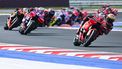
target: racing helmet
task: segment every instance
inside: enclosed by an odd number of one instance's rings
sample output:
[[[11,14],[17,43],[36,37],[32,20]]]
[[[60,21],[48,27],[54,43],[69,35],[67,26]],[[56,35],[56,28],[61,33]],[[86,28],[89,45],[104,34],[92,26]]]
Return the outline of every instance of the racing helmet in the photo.
[[[108,14],[106,18],[107,22],[109,23],[113,23],[115,20],[115,15],[113,14]]]
[[[28,12],[28,8],[23,8],[23,12],[26,13]]]
[[[48,12],[48,9],[44,9],[44,12]]]
[[[118,10],[114,8],[115,9],[112,9],[114,15],[117,16],[118,14]]]
[[[88,13],[87,11],[81,11],[81,12],[83,15],[83,17],[85,17],[89,14]]]
[[[35,9],[31,7],[31,8],[28,9],[28,12],[30,12],[34,10]]]

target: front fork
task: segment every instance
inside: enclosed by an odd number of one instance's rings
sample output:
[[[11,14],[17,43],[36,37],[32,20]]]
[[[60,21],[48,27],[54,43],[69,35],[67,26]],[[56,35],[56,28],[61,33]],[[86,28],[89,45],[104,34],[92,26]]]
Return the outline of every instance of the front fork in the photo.
[[[91,35],[91,32],[94,30],[98,31],[97,30],[95,29],[91,29],[87,32],[86,36],[87,36]],[[92,41],[94,41],[99,35],[99,33],[97,32],[95,36]]]
[[[10,22],[12,21],[11,18],[8,18],[7,21],[7,26],[10,27],[12,23]]]

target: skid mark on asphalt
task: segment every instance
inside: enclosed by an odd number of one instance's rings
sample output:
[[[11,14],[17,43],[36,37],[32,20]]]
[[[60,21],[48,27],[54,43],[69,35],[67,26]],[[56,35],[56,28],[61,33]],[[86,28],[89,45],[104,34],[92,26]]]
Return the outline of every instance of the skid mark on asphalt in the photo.
[[[0,43],[0,50],[5,50],[18,51],[27,52],[36,53],[40,54],[38,53],[43,54],[51,54],[56,55],[71,56],[79,57],[90,58],[95,58],[109,60],[118,61],[122,61],[122,54],[120,54],[109,52],[94,51],[83,50],[71,49],[63,49],[59,48],[47,47],[41,47],[37,46],[39,47],[35,47],[24,45],[16,44],[12,44]]]

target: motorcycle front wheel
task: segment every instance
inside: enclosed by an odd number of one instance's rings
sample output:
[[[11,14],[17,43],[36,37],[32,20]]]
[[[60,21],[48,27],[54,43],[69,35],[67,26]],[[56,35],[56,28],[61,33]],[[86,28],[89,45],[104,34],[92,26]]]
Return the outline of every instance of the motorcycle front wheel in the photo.
[[[77,35],[74,37],[74,38],[73,42],[74,46],[80,46],[81,44],[80,40]]]
[[[4,27],[4,30],[8,30],[9,29],[7,25],[7,22]]]

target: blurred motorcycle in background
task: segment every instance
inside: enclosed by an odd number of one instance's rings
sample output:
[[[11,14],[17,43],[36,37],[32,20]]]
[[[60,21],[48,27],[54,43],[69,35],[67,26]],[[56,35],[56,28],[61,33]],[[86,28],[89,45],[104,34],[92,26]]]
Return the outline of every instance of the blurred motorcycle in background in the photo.
[[[12,29],[17,27],[20,26],[21,22],[22,24],[22,20],[24,16],[23,9],[19,9],[21,8],[17,9],[16,10],[16,11],[9,16],[5,24],[4,29],[5,30],[12,30]]]
[[[44,22],[43,15],[35,12],[36,11],[32,11],[26,15],[23,19],[21,25],[19,29],[19,33],[25,35],[27,35],[29,33],[33,30],[35,30],[38,26],[43,25]]]

